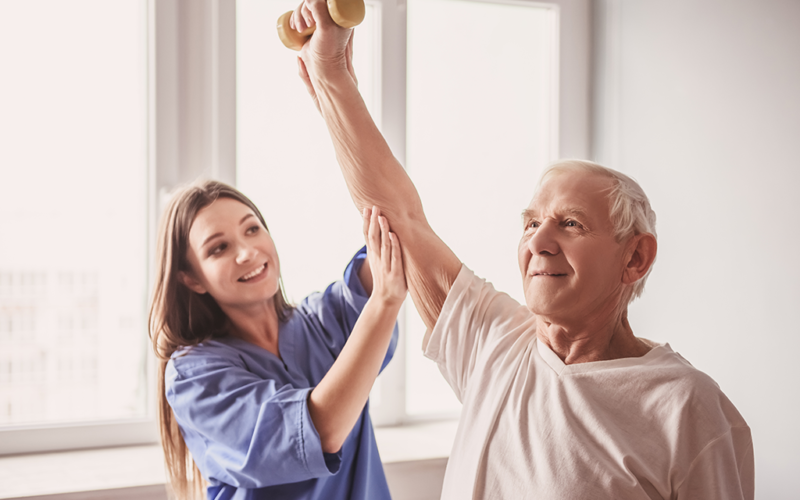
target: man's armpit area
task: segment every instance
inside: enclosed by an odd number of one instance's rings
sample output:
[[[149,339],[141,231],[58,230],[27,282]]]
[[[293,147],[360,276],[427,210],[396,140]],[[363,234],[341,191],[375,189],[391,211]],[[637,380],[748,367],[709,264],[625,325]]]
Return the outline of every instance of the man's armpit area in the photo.
[[[461,270],[462,264],[456,259],[457,268],[455,270],[442,267],[434,272],[428,272],[412,262],[407,269],[406,275],[408,287],[415,306],[428,330],[432,330],[436,323],[451,289]]]

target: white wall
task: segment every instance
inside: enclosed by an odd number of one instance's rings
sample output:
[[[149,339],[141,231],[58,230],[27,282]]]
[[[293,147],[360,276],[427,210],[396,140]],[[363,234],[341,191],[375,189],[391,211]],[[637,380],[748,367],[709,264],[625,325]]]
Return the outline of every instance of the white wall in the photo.
[[[595,3],[596,35],[595,155],[599,161],[635,176],[647,191],[658,215],[659,255],[644,297],[632,307],[632,325],[636,334],[669,344],[717,381],[751,426],[755,446],[757,499],[800,499],[800,485],[796,476],[800,466],[800,363],[796,360],[800,347],[800,56],[800,2],[795,0],[602,0]]]

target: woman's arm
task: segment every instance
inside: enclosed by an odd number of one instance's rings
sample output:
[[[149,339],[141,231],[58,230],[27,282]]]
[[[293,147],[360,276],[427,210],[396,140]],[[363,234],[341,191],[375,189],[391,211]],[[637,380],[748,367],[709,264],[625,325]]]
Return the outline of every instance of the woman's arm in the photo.
[[[390,231],[387,220],[375,209],[371,210],[365,209],[364,214],[367,256],[372,273],[372,292],[350,336],[334,364],[316,387],[310,392],[308,405],[311,418],[320,437],[323,451],[333,453],[338,451],[353,428],[367,401],[370,391],[379,372],[391,339],[396,319],[407,292],[403,269],[402,254],[398,237]]]
[[[408,287],[416,306],[428,328],[433,328],[448,292],[461,268],[460,260],[434,232],[426,219],[417,190],[402,166],[396,159],[373,121],[357,88],[352,66],[352,31],[341,28],[332,22],[324,0],[306,0],[292,17],[292,24],[301,31],[311,24],[316,24],[317,30],[301,51],[299,62],[300,72],[328,127],[340,166],[354,202],[359,209],[378,205],[403,244],[404,263]]]

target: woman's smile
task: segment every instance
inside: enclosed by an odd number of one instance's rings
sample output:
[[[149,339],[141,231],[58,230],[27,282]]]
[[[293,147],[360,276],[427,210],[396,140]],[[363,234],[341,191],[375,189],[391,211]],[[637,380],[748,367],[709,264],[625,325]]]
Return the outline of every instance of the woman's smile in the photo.
[[[268,266],[268,263],[264,263],[264,264],[247,274],[238,279],[239,282],[256,282],[262,280],[266,275],[266,270]]]

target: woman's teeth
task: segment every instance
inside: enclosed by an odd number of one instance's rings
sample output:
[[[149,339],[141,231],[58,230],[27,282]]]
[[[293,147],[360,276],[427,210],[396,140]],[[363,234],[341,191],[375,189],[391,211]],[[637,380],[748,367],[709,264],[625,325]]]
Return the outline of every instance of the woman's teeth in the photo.
[[[266,263],[264,265],[250,273],[240,278],[240,281],[246,281],[262,273],[266,267]]]

